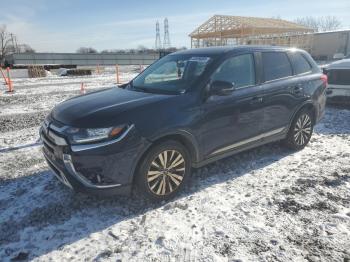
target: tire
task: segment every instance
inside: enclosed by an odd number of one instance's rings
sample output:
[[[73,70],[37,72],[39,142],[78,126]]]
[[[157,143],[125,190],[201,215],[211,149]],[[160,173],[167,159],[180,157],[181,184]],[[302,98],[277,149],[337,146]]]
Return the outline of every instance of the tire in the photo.
[[[286,146],[294,150],[300,150],[304,148],[309,142],[311,138],[313,132],[314,122],[314,117],[311,111],[306,109],[302,109],[302,110],[298,112],[296,116],[294,118],[289,130],[287,137],[284,142]]]
[[[173,197],[182,189],[191,173],[191,157],[187,150],[182,144],[176,141],[170,140],[155,146],[148,151],[141,161],[136,175],[136,179],[135,183],[138,190],[137,191],[145,197],[153,201],[161,201],[170,199]]]

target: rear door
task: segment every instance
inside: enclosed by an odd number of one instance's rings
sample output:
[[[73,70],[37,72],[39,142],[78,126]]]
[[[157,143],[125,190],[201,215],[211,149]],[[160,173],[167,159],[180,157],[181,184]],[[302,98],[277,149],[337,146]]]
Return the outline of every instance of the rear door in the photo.
[[[264,102],[264,120],[262,126],[262,132],[273,135],[284,131],[288,128],[290,120],[301,100],[304,99],[303,88],[299,81],[295,79],[291,60],[287,53],[282,51],[268,51],[261,53],[261,61],[263,68],[263,82],[262,87],[264,94],[263,100]]]

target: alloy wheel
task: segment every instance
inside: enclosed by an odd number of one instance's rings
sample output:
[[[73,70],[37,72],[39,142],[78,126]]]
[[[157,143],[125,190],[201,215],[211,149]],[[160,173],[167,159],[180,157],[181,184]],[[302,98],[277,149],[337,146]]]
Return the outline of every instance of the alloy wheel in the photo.
[[[300,146],[301,146],[307,143],[311,136],[312,130],[312,121],[308,114],[302,114],[298,119],[295,125],[294,132],[294,139],[296,144]]]
[[[169,194],[175,191],[181,184],[185,174],[185,160],[181,153],[175,150],[167,150],[162,152],[152,161],[147,174],[147,180],[148,186],[152,193],[160,196]]]

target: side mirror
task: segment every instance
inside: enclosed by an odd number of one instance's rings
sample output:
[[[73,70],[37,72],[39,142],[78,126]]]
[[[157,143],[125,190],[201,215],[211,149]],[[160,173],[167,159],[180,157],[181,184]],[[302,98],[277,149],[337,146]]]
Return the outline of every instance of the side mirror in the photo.
[[[217,81],[213,81],[210,85],[210,95],[227,96],[231,94],[235,89],[235,88],[234,84],[226,81],[222,81],[216,80]]]

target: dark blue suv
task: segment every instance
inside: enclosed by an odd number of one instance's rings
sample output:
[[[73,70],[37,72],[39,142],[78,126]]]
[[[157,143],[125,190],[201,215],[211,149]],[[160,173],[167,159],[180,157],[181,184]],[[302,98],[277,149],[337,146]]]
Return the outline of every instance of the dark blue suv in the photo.
[[[301,50],[278,47],[265,47],[243,46],[233,47],[195,49],[173,53],[155,62],[128,84],[73,98],[56,106],[45,120],[40,131],[43,142],[43,151],[49,165],[60,181],[74,190],[105,195],[130,192],[134,185],[142,195],[155,200],[163,200],[171,197],[183,187],[193,168],[197,168],[235,153],[270,142],[281,140],[292,149],[299,150],[306,146],[312,134],[314,126],[324,114],[327,79],[307,52]]]

